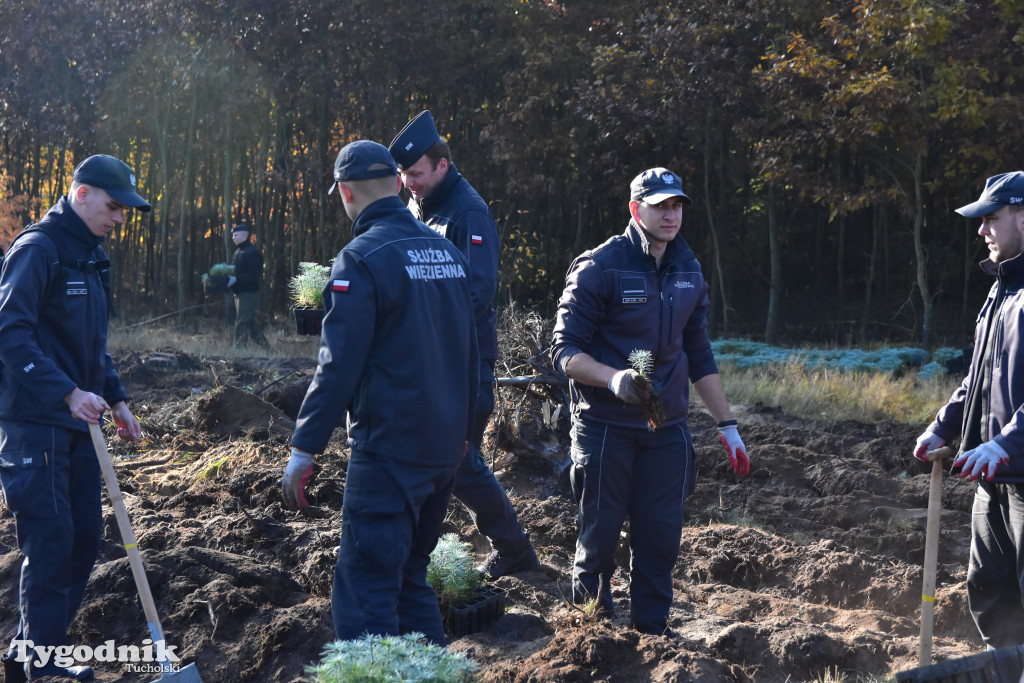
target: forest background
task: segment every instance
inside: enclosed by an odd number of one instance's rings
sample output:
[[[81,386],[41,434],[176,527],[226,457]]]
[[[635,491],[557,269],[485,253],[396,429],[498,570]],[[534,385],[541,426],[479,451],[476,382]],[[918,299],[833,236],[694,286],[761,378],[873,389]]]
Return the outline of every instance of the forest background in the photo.
[[[683,234],[701,260],[712,291],[709,320],[714,337],[743,336],[775,343],[916,343],[926,347],[966,343],[989,282],[976,266],[987,254],[977,223],[956,216],[953,209],[976,199],[989,175],[1020,168],[1024,8],[1022,0],[696,0],[649,5],[612,0],[498,0],[398,2],[391,0],[192,0],[0,0],[0,247],[65,194],[74,165],[92,153],[109,153],[133,164],[153,212],[134,214],[108,238],[115,294],[122,319],[146,319],[203,304],[200,274],[231,256],[230,226],[251,223],[265,261],[264,302],[271,312],[287,312],[289,280],[304,260],[328,264],[352,234],[340,200],[327,196],[334,157],[345,142],[364,137],[387,144],[413,115],[430,108],[459,168],[489,203],[503,239],[498,305],[516,302],[552,316],[572,257],[625,229],[629,180],[646,168],[662,165],[679,173],[694,204],[684,212]]]

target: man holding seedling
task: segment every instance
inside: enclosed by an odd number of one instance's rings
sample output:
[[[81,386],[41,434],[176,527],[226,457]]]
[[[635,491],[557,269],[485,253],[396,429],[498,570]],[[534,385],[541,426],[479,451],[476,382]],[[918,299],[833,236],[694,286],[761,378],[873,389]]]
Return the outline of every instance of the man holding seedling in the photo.
[[[260,284],[262,277],[263,260],[260,251],[250,240],[252,230],[247,224],[238,224],[232,228],[232,240],[237,247],[232,258],[234,269],[234,275],[230,276],[228,285],[234,295],[236,312],[233,347],[238,348],[250,342],[266,347],[268,343],[262,332],[262,326],[259,320]]]
[[[955,210],[962,216],[982,219],[978,233],[984,238],[990,255],[980,264],[983,271],[995,279],[977,321],[972,362],[966,378],[915,444],[914,455],[920,459],[959,436],[962,442],[952,467],[961,467],[961,476],[977,482],[972,514],[972,540],[967,579],[968,604],[984,643],[991,649],[1024,643],[1024,475],[1024,375],[1018,364],[1024,363],[1024,256],[1024,172],[1018,171],[989,177],[979,200]]]
[[[385,146],[362,139],[343,147],[335,162],[334,177],[355,235],[336,258],[324,295],[325,310],[318,367],[298,414],[291,453],[282,482],[284,503],[291,509],[307,508],[304,487],[312,472],[313,454],[323,452],[336,426],[346,417],[349,454],[343,500],[342,530],[332,592],[332,609],[337,637],[346,641],[366,634],[387,635],[422,632],[432,644],[446,644],[437,598],[425,576],[431,552],[437,543],[474,410],[477,359],[476,338],[472,322],[468,263],[459,250],[413,217],[399,197],[401,182],[393,159]]]
[[[19,548],[25,557],[21,568],[19,629],[2,661],[7,683],[24,681],[29,677],[61,676],[83,681],[92,677],[91,667],[59,667],[51,655],[44,662],[39,654],[66,647],[67,630],[79,608],[100,546],[102,530],[100,465],[86,423],[96,424],[109,409],[122,439],[138,440],[142,427],[126,405],[126,394],[107,349],[110,264],[100,244],[133,206],[147,212],[152,207],[136,192],[135,174],[128,165],[109,155],[92,155],[75,169],[69,192],[39,222],[20,234],[4,257],[0,277],[0,477],[5,505],[14,513]]]
[[[478,529],[491,543],[492,553],[478,569],[490,579],[539,568],[539,560],[505,492],[480,454],[483,435],[494,407],[494,365],[497,358],[497,336],[493,301],[498,275],[499,239],[495,222],[486,203],[455,167],[446,141],[439,135],[430,111],[424,111],[411,120],[393,140],[389,149],[396,162],[405,185],[412,197],[409,206],[415,216],[456,245],[469,261],[475,325],[480,355],[477,410],[469,432],[469,452],[459,468],[453,495],[466,506]]]
[[[573,419],[570,480],[578,508],[578,537],[573,573],[573,599],[578,605],[595,601],[598,614],[613,615],[611,587],[620,532],[627,515],[630,519],[630,617],[632,626],[643,633],[669,634],[668,616],[672,598],[672,571],[679,551],[685,498],[695,486],[695,461],[687,421],[691,380],[717,425],[735,476],[749,474],[749,459],[726,400],[707,332],[706,315],[709,288],[693,253],[679,233],[684,205],[692,203],[682,190],[680,177],[664,168],[653,168],[638,175],[630,184],[630,221],[624,233],[577,257],[570,267],[559,306],[552,350],[554,365],[569,376]]]

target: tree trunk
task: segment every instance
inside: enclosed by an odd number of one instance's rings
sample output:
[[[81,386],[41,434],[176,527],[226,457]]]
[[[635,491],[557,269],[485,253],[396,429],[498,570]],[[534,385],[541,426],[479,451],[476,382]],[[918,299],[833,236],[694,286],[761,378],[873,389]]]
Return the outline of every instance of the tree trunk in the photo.
[[[722,336],[729,336],[729,311],[725,285],[724,269],[722,263],[720,243],[712,205],[710,186],[711,147],[709,131],[705,130],[704,179],[705,206],[710,234],[712,239],[714,269],[715,275],[714,280],[722,313]],[[723,157],[722,164],[726,163]]]
[[[177,311],[182,311],[185,307],[185,272],[186,226],[188,219],[188,208],[191,202],[192,190],[195,172],[195,160],[194,139],[198,116],[198,87],[194,86],[190,122],[186,144],[186,158],[185,171],[183,179],[178,232],[177,259]],[[179,312],[179,323],[182,322]]]
[[[769,185],[768,192],[767,210],[769,241],[770,263],[769,299],[765,334],[765,342],[771,346],[776,342],[779,311],[779,300],[781,292],[781,259],[779,253],[779,240],[775,201],[775,190],[774,186]]]
[[[866,327],[870,315],[874,282],[877,269],[882,235],[882,225],[885,219],[884,209],[876,204],[873,214],[872,247],[866,276],[864,300],[858,332],[858,344],[863,345],[867,342]]]
[[[933,297],[930,291],[927,275],[927,254],[923,244],[922,232],[924,227],[923,152],[917,151],[913,172],[914,190],[914,209],[913,230],[916,261],[917,281],[923,304],[922,327],[922,344],[925,349],[930,348],[932,336]]]

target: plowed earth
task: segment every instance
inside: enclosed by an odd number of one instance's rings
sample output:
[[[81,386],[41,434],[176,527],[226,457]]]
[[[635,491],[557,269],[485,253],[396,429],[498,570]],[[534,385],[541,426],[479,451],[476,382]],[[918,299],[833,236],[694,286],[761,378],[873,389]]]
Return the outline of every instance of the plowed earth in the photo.
[[[917,667],[928,468],[908,457],[919,426],[800,420],[769,408],[735,406],[752,459],[751,476],[737,481],[722,451],[710,418],[698,408],[690,421],[697,449],[699,483],[687,506],[670,622],[675,637],[641,635],[628,628],[626,528],[613,590],[617,611],[610,621],[595,620],[566,604],[575,541],[575,511],[564,477],[569,441],[560,388],[503,386],[484,451],[511,497],[542,561],[541,570],[498,580],[509,596],[506,614],[482,632],[452,640],[449,647],[478,661],[481,681],[509,683],[583,681],[805,681],[840,675],[881,675]],[[279,483],[294,418],[316,363],[310,359],[202,359],[167,350],[115,356],[145,431],[144,441],[128,445],[106,432],[168,641],[187,664],[193,661],[206,683],[309,680],[304,672],[331,639],[330,587],[339,533],[347,454],[339,428],[308,486],[314,506],[302,515],[282,509]],[[934,649],[936,661],[964,656],[983,650],[966,607],[965,586],[972,485],[947,475],[944,482]],[[73,644],[139,644],[149,635],[113,514],[105,499],[105,533],[101,556],[70,634]],[[6,637],[16,629],[19,555],[11,512],[0,505],[0,631]],[[483,558],[489,549],[460,503],[453,501],[444,531],[459,533]],[[120,663],[96,665],[98,681],[149,681],[160,676],[126,673]]]

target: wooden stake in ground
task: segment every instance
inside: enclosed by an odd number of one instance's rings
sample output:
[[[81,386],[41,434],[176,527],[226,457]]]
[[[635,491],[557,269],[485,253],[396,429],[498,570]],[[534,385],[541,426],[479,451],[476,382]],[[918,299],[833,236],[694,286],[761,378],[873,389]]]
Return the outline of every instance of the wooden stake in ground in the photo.
[[[927,518],[923,584],[922,593],[920,644],[919,651],[919,667],[931,666],[937,562],[941,508],[942,474],[943,460],[953,454],[949,447],[943,447],[927,453],[926,458],[933,463],[929,491]]]

